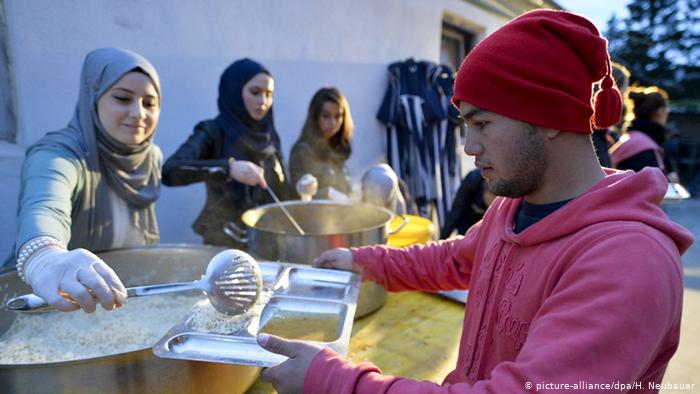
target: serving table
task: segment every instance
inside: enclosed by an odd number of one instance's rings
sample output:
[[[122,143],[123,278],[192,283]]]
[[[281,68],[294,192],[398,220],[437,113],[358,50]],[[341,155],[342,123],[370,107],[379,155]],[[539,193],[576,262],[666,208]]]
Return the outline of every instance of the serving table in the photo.
[[[440,383],[456,364],[464,314],[464,304],[437,295],[420,292],[388,293],[386,304],[382,308],[371,314],[355,321],[351,336],[348,357],[353,363],[371,362],[379,367],[383,374],[407,377],[416,380],[425,380]],[[246,394],[264,394],[275,393],[273,386],[257,380]]]

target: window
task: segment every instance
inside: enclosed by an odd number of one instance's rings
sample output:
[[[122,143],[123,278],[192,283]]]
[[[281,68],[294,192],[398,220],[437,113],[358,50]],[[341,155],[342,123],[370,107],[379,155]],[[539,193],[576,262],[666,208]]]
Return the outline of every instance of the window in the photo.
[[[17,118],[13,77],[11,73],[11,60],[7,22],[4,4],[4,0],[0,0],[0,141],[6,141],[12,143],[16,142]]]
[[[454,71],[456,71],[464,58],[474,44],[475,34],[469,31],[447,22],[444,22],[442,31],[440,60],[441,64],[448,65]]]
[[[466,55],[475,45],[477,35],[483,33],[483,28],[458,16],[447,13],[443,15],[443,23],[441,39],[441,45],[440,60],[441,64],[449,66],[455,73]],[[458,141],[457,157],[459,157],[461,162],[459,170],[459,178],[474,168],[473,159],[466,155],[462,154],[465,136],[464,127],[459,128],[460,141]],[[455,192],[459,184],[458,182],[453,185]]]

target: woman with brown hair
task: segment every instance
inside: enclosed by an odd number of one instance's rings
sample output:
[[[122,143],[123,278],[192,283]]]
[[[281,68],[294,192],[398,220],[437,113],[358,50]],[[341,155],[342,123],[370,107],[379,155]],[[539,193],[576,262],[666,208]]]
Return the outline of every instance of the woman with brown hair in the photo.
[[[354,126],[347,100],[341,92],[335,87],[325,87],[318,90],[314,95],[310,103],[307,116],[301,135],[292,148],[289,163],[291,180],[293,184],[299,184],[297,190],[302,194],[315,194],[303,192],[305,188],[307,192],[314,189],[311,184],[303,182],[309,177],[299,182],[305,174],[309,174],[316,178],[318,191],[316,198],[342,198],[347,196],[351,190],[350,183],[346,173],[346,162],[352,153],[351,140]]]

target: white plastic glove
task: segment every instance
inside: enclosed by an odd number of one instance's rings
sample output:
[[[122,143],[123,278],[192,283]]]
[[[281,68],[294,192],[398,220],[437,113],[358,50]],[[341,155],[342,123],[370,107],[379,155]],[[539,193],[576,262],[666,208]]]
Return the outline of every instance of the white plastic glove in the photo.
[[[295,186],[297,192],[303,201],[310,201],[317,192],[318,188],[318,183],[317,178],[312,175],[308,173],[302,176],[297,182]]]
[[[127,298],[126,289],[114,271],[104,262],[90,251],[83,249],[76,249],[68,251],[56,246],[47,246],[36,252],[28,261],[24,272],[28,283],[32,286],[33,292],[58,310],[66,312],[82,308],[87,314],[96,311],[96,301],[99,301],[104,309],[111,310],[124,304]]]

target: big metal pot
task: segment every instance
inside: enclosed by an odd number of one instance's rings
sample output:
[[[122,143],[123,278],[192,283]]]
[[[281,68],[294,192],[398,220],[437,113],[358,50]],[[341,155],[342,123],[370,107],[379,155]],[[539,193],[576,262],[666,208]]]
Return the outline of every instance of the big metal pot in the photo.
[[[121,353],[109,356],[66,362],[31,364],[10,364],[0,365],[0,385],[2,393],[161,393],[244,393],[256,379],[260,370],[256,367],[156,358],[149,347],[140,350]],[[118,274],[126,286],[133,286],[158,283],[189,281],[198,279],[205,270],[208,262],[221,248],[190,245],[159,245],[157,246],[117,250],[99,254]],[[16,273],[13,271],[0,275],[0,300],[3,306],[7,299],[32,291],[27,285],[20,281]],[[15,313],[0,307],[0,335],[6,332],[15,317]]]
[[[391,211],[374,205],[364,204],[343,203],[321,200],[310,201],[287,201],[281,203],[306,233],[301,235],[277,204],[268,204],[244,212],[241,219],[247,227],[244,231],[231,223],[224,230],[230,237],[247,244],[250,253],[261,258],[303,264],[309,264],[325,250],[341,247],[352,247],[386,243],[388,234],[399,231],[403,225],[390,233],[389,225],[394,215]],[[387,292],[380,286],[372,282],[362,282],[355,316],[360,317],[372,312],[384,304]]]

